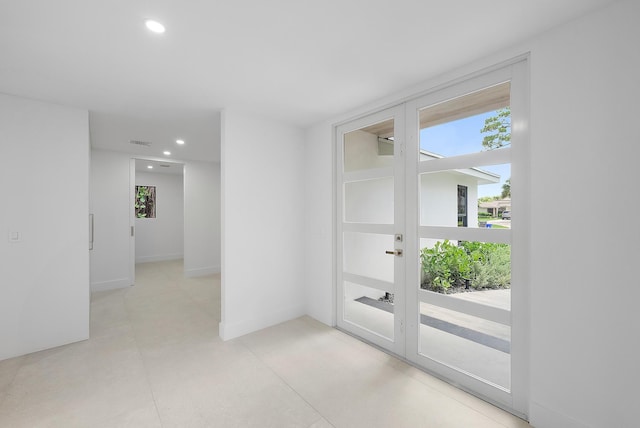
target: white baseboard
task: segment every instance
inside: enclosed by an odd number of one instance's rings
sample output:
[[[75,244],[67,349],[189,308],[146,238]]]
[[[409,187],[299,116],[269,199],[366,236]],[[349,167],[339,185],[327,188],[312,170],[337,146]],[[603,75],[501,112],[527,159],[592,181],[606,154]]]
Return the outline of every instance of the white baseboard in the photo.
[[[566,415],[561,414],[538,403],[532,402],[530,405],[530,413],[529,417],[531,425],[537,428],[554,428],[558,427],[569,428],[587,428],[588,426]]]
[[[8,359],[22,356],[37,352],[55,348],[73,343],[81,342],[90,338],[88,328],[86,333],[63,338],[54,342],[50,337],[45,343],[29,344],[22,344],[23,346],[16,347],[15,349],[4,349],[0,350],[0,362]]]
[[[99,291],[103,291],[124,288],[128,287],[132,285],[132,281],[126,277],[121,279],[99,282],[91,283],[90,288],[92,292]]]
[[[164,255],[158,255],[146,256],[136,257],[135,262],[136,264],[141,263],[155,262],[172,260],[176,260],[183,259],[183,254],[168,254]]]
[[[221,322],[219,325],[219,335],[224,341],[232,339],[284,322],[297,318],[306,314],[304,305],[300,305],[277,311],[265,314],[261,317],[234,323],[230,324]]]
[[[212,266],[208,267],[191,269],[184,269],[184,276],[188,278],[194,277],[198,277],[203,276],[216,274],[221,272],[221,268],[218,266]]]

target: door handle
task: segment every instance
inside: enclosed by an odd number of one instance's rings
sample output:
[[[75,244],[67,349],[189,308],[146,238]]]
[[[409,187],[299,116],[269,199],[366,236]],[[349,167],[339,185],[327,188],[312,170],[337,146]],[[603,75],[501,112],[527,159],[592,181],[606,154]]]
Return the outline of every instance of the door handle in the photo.
[[[94,214],[89,214],[89,250],[93,250],[94,242]]]
[[[400,257],[403,255],[403,250],[401,249],[395,249],[397,250],[389,251],[390,250],[385,251],[386,254],[393,255]]]

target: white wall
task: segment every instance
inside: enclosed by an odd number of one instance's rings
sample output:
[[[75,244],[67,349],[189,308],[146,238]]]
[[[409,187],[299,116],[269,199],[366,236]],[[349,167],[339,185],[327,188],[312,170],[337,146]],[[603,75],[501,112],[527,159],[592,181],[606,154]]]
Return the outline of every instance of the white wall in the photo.
[[[151,173],[137,171],[135,179],[137,186],[156,186],[156,218],[140,218],[135,220],[136,231],[135,254],[136,263],[179,259],[183,259],[184,247],[184,187],[182,174]]]
[[[91,211],[94,215],[94,242],[93,249],[90,253],[90,265],[91,287],[92,291],[125,287],[133,284],[134,278],[131,277],[129,252],[130,230],[130,156],[125,153],[91,149]]]
[[[0,188],[0,341],[0,360],[86,339],[89,335],[88,201],[89,150],[88,112],[0,94]],[[20,242],[8,243],[8,232],[19,232]]]
[[[130,188],[129,173],[132,154],[92,149],[91,154],[92,163],[91,182],[91,192],[92,210],[95,214],[95,238],[94,249],[91,253],[91,278],[92,290],[96,290],[125,287],[133,284],[129,278],[130,200]],[[211,162],[181,161],[184,165],[184,261],[185,275],[194,276],[209,274],[220,271],[220,233],[219,164]]]
[[[184,196],[185,205],[184,214],[184,268],[186,276],[199,276],[220,272],[221,266],[221,232],[220,167],[219,163],[190,161],[185,163],[184,176],[185,191]]]
[[[538,427],[629,427],[638,425],[636,410],[640,373],[638,369],[640,281],[635,266],[640,258],[638,211],[638,101],[640,97],[640,51],[636,48],[640,35],[640,2],[621,2],[541,37],[532,46],[531,77],[531,188],[531,207],[550,207],[554,215],[533,215],[531,227],[532,314],[531,355],[531,421]],[[620,210],[593,217],[593,201],[618,201]]]
[[[223,115],[222,156],[223,257],[222,278],[222,321],[220,325],[220,335],[225,340],[303,315],[305,311],[303,264],[303,242],[309,239],[303,235],[303,201],[304,197],[303,162],[303,133],[298,129],[265,119],[235,111],[226,111]]]
[[[640,288],[634,265],[640,259],[639,226],[634,216],[637,210],[637,103],[640,97],[640,51],[634,46],[640,35],[637,19],[640,14],[640,3],[625,0],[518,46],[429,81],[413,91],[423,91],[516,56],[530,51],[531,97],[530,149],[531,191],[520,204],[537,208],[530,227],[530,258],[526,264],[531,273],[530,318],[530,420],[535,427],[619,427],[636,425],[635,403],[640,396],[637,391],[640,378],[637,363],[640,340],[637,312]],[[405,92],[311,127],[306,133],[304,170],[306,178],[305,229],[308,240],[305,244],[308,314],[328,324],[333,323],[333,291],[332,252],[333,203],[332,124],[398,101],[411,94]],[[592,215],[593,200],[623,201],[622,215]],[[553,217],[539,214],[553,206]]]

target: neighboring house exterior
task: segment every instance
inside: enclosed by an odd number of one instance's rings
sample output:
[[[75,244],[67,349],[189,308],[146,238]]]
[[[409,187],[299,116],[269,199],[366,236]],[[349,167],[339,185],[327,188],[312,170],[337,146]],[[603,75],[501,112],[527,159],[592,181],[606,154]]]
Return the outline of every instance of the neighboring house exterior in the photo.
[[[502,212],[511,210],[511,198],[505,198],[503,199],[485,202],[480,202],[478,205],[478,211],[487,213],[494,217],[500,216]]]
[[[477,168],[469,168],[428,174],[422,174],[420,181],[420,198],[421,226],[445,226],[478,227],[478,185],[500,183],[500,176],[496,174]],[[420,160],[421,162],[444,157],[433,153],[421,151]]]

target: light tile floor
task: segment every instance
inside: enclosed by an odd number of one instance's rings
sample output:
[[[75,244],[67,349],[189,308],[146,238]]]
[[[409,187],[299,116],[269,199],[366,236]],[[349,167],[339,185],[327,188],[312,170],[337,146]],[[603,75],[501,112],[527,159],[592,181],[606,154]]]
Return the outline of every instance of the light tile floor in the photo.
[[[91,340],[81,342],[0,362],[0,427],[317,427],[527,427],[527,423],[351,337],[305,316],[228,342],[221,341],[217,335],[220,312],[220,276],[183,279],[181,261],[137,265],[137,285],[127,289],[93,293],[91,307]]]

